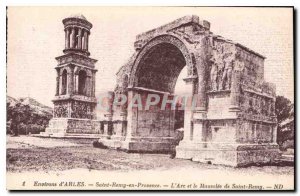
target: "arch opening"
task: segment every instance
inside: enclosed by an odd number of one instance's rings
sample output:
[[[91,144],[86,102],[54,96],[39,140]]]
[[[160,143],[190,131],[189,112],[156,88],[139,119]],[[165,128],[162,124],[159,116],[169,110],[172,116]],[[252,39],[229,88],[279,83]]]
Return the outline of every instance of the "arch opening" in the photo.
[[[137,94],[141,96],[141,101],[143,105],[142,109],[136,108],[132,108],[132,126],[131,128],[137,136],[144,137],[153,137],[159,139],[163,137],[167,137],[176,138],[177,132],[175,132],[175,116],[176,110],[177,100],[174,96],[175,86],[182,70],[185,70],[186,77],[188,68],[183,69],[191,65],[186,60],[186,51],[181,51],[187,49],[180,45],[167,42],[161,42],[145,49],[147,51],[142,51],[142,56],[138,57],[137,68],[135,72],[131,77],[135,77],[133,81],[133,96],[137,95]],[[160,102],[147,107],[148,96],[156,93],[160,98]],[[185,112],[181,110],[182,115]]]
[[[181,51],[174,45],[170,43],[160,43],[150,48],[148,52],[144,55],[139,63],[138,69],[136,74],[137,78],[136,81],[135,86],[138,87],[171,93],[172,94],[174,93],[175,85],[178,77],[182,69],[185,67],[186,63],[185,59]]]

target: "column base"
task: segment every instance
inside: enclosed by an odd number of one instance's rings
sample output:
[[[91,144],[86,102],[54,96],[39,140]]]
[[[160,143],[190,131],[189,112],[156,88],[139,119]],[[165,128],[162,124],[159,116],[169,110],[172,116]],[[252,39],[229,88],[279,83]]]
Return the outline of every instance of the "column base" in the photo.
[[[99,141],[98,142],[107,147],[110,148],[121,150],[132,153],[155,153],[170,154],[175,152],[175,145],[176,147],[175,139],[170,137],[157,138],[155,137],[152,138],[148,137],[149,138],[141,137],[134,137],[128,138],[122,137],[114,136],[110,139],[99,139]]]
[[[229,108],[229,112],[240,112],[241,110],[239,106],[235,105],[231,105]]]
[[[189,141],[191,142],[182,141],[176,148],[176,158],[189,159],[193,161],[212,164],[232,166],[233,167],[241,167],[251,165],[268,164],[272,164],[280,155],[279,150],[279,146],[276,144],[224,144],[218,143],[214,144],[202,142],[197,142]]]
[[[99,138],[102,134],[101,126],[101,122],[96,120],[85,119],[65,118],[54,118],[49,121],[49,127],[46,128],[45,132],[41,132],[38,136],[45,137],[55,137],[62,138],[66,137],[85,138]]]

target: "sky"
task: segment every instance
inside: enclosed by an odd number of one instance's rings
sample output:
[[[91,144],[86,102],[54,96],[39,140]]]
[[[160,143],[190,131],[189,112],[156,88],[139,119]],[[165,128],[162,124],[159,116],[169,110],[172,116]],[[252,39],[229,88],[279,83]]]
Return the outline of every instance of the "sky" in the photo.
[[[96,77],[96,92],[113,91],[116,83],[116,73],[121,66],[126,63],[134,51],[133,45],[136,35],[160,26],[186,15],[198,15],[200,19],[209,21],[211,25],[211,31],[216,34],[239,43],[267,57],[265,61],[265,80],[276,84],[277,95],[282,95],[293,101],[294,93],[293,37],[293,10],[285,8],[233,8],[211,7],[83,7],[8,7],[8,15],[7,84],[7,95],[17,98],[29,96],[46,105],[53,106],[51,101],[54,97],[56,81],[56,72],[54,68],[57,64],[55,58],[63,54],[65,34],[63,28],[62,19],[75,14],[83,14],[93,25],[89,41],[90,57],[98,60],[96,67],[98,71]],[[186,70],[183,70],[178,79],[175,92],[185,88],[182,80],[186,75]]]

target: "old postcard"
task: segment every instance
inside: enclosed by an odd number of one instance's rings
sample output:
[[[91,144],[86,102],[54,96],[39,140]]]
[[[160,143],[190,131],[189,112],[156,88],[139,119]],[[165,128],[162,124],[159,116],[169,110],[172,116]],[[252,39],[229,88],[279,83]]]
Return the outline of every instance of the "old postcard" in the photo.
[[[294,145],[294,100],[293,7],[14,7],[8,6],[7,11],[7,114],[6,148],[7,190],[203,190],[294,190]]]

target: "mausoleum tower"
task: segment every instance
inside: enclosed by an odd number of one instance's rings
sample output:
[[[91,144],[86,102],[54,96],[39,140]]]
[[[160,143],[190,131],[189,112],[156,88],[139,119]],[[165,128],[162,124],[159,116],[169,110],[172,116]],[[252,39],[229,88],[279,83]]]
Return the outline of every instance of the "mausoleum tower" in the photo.
[[[74,15],[64,19],[63,20],[65,35],[65,47],[63,50],[64,55],[56,57],[58,63],[56,67],[55,67],[57,75],[56,80],[56,92],[53,101],[54,105],[53,118],[50,122],[47,131],[51,134],[64,135],[70,133],[79,133],[92,132],[92,123],[90,120],[96,119],[96,114],[95,110],[96,106],[95,87],[95,76],[97,71],[95,68],[95,64],[97,60],[90,58],[89,45],[89,41],[90,31],[93,25],[82,15]]]

